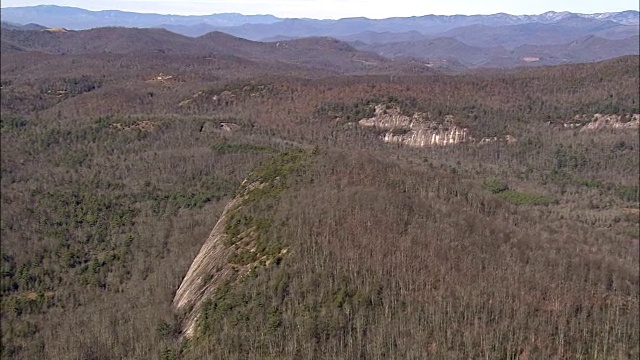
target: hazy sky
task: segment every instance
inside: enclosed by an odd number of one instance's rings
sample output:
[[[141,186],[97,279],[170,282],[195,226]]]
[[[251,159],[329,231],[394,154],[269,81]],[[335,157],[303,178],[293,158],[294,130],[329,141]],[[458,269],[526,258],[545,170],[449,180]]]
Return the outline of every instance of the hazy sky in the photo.
[[[483,0],[450,0],[428,1],[392,0],[274,0],[267,1],[257,0],[197,0],[187,1],[165,0],[122,0],[100,1],[76,0],[2,0],[2,7],[26,6],[48,4],[71,6],[94,10],[114,9],[128,11],[170,14],[195,15],[229,12],[237,12],[245,14],[271,14],[282,17],[339,18],[361,16],[372,18],[381,18],[397,16],[415,16],[431,14],[445,15],[462,14],[491,14],[501,12],[513,14],[538,14],[548,11],[569,11],[583,13],[609,12],[627,10],[638,10],[638,0]]]

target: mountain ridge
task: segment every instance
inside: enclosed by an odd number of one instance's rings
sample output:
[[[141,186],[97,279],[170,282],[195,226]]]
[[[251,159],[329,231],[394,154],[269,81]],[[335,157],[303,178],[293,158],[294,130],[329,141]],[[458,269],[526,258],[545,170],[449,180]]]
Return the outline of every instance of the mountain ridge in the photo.
[[[367,66],[403,61],[411,63],[410,67],[427,68],[438,64],[445,70],[458,70],[463,67],[511,67],[597,61],[619,56],[640,54],[635,38],[640,34],[640,13],[635,10],[606,13],[584,14],[550,11],[536,15],[514,15],[503,13],[488,15],[429,15],[375,19],[356,17],[337,19],[281,18],[271,15],[245,15],[234,13],[203,15],[166,15],[113,10],[91,11],[77,7],[43,6],[2,8],[3,43],[2,51],[7,53],[28,50],[56,53],[129,52],[239,56],[252,61],[280,62],[324,67],[353,69],[354,61]],[[18,30],[48,30],[50,34],[20,33],[11,32]],[[67,35],[51,35],[61,31],[70,31]],[[599,39],[589,42],[581,41],[591,37]],[[577,41],[581,46],[568,46]],[[361,50],[368,53],[357,55]]]
[[[453,27],[475,24],[490,23],[499,26],[538,22],[556,22],[568,16],[600,20],[607,20],[626,25],[636,25],[640,23],[639,12],[635,10],[607,13],[583,14],[567,12],[547,12],[536,15],[514,15],[503,13],[484,15],[436,15],[432,14],[409,17],[395,17],[380,19],[371,19],[363,17],[344,18],[333,20],[326,20],[303,18],[282,18],[272,15],[245,15],[237,13],[225,13],[205,15],[172,15],[149,13],[142,13],[114,10],[91,11],[75,7],[67,7],[51,5],[40,5],[24,7],[5,7],[1,9],[4,21],[20,23],[38,23],[50,27],[63,27],[76,30],[104,26],[124,26],[155,27],[163,25],[184,25],[189,26],[205,24],[220,27],[233,27],[248,24],[274,24],[291,20],[335,26],[345,24],[351,26],[355,23],[365,24],[373,30],[381,27],[391,31],[399,22],[413,30],[412,24],[422,26],[425,32],[430,33],[448,30]]]
[[[447,71],[456,71],[462,68],[495,67],[510,67],[598,61],[625,55],[637,55],[640,51],[638,44],[638,35],[617,39],[606,38],[597,33],[577,33],[550,41],[534,34],[523,33],[521,37],[531,41],[511,42],[508,47],[502,41],[484,42],[487,38],[484,25],[477,25],[439,37],[424,37],[416,32],[403,33],[393,42],[394,33],[365,32],[343,40],[325,36],[311,36],[303,38],[278,39],[268,42],[250,40],[219,31],[214,31],[195,38],[178,34],[162,28],[140,28],[108,27],[85,30],[47,29],[32,25],[35,30],[22,30],[14,25],[6,27],[4,22],[1,37],[3,54],[22,51],[35,51],[52,54],[68,55],[114,53],[164,54],[198,56],[232,56],[260,62],[293,64],[328,69],[340,72],[367,71],[375,69],[411,68],[420,72],[430,72],[435,64]],[[480,34],[477,38],[470,37],[474,32]],[[494,40],[500,33],[493,32]]]
[[[208,57],[210,56],[230,56],[268,64],[280,63],[343,72],[354,72],[376,70],[386,71],[398,66],[402,66],[402,62],[396,62],[373,53],[357,49],[345,42],[324,37],[297,39],[275,43],[259,42],[236,37],[222,32],[212,32],[197,38],[188,37],[162,29],[150,29],[110,27],[76,31],[41,31],[7,30],[1,32],[2,54],[20,51],[35,51],[56,55],[113,54],[141,54],[146,56],[158,54]],[[423,68],[424,73],[432,70]]]

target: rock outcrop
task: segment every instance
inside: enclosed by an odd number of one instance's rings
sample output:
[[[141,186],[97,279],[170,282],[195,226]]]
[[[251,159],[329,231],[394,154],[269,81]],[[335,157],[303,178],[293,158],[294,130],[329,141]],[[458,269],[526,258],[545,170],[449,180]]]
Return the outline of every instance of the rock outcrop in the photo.
[[[638,129],[640,124],[640,114],[626,115],[627,116],[616,115],[594,114],[591,120],[587,124],[582,127],[581,131],[590,130],[613,129]]]
[[[575,116],[571,121],[565,122],[562,124],[565,129],[580,129],[580,131],[600,130],[609,129],[619,129],[623,130],[625,129],[636,130],[640,128],[640,114],[627,114],[623,115],[615,114],[598,114],[588,115],[584,114]]]
[[[485,137],[481,139],[478,143],[479,145],[486,144],[500,142],[505,142],[508,144],[513,144],[517,142],[518,140],[514,136],[507,134],[507,135],[500,137],[495,136],[493,137]]]
[[[195,332],[198,317],[203,300],[210,296],[217,287],[226,281],[234,270],[228,263],[228,258],[232,251],[223,243],[226,237],[225,229],[227,224],[229,211],[238,206],[242,200],[242,196],[238,196],[228,203],[219,219],[194,260],[177,291],[172,303],[178,312],[186,312],[186,318],[183,324],[183,336],[191,337]]]
[[[178,313],[186,313],[186,317],[183,322],[182,335],[191,338],[195,332],[198,318],[203,301],[212,295],[217,288],[228,280],[233,274],[241,276],[250,270],[251,266],[240,266],[231,262],[230,258],[237,249],[224,242],[228,239],[227,226],[233,213],[239,209],[251,191],[270,185],[257,181],[250,184],[246,179],[240,187],[240,193],[227,204],[222,214],[191,265],[173,299],[173,304]]]
[[[410,117],[403,114],[399,109],[382,104],[375,107],[375,112],[373,117],[360,120],[359,125],[366,127],[374,127],[379,129],[386,130],[380,137],[384,142],[391,143],[398,143],[413,147],[440,146],[452,145],[466,142],[471,140],[468,129],[457,126],[453,120],[453,116],[449,115],[445,116],[443,120],[439,121],[432,121],[427,114],[417,113]]]
[[[255,169],[241,185],[236,195],[226,206],[222,214],[194,260],[177,291],[173,300],[173,305],[178,314],[184,315],[182,326],[182,336],[191,337],[195,334],[202,306],[206,299],[211,297],[220,286],[226,283],[233,283],[254,269],[279,263],[283,257],[289,255],[288,249],[275,238],[269,235],[269,230],[273,221],[271,212],[257,211],[260,206],[270,209],[271,204],[277,203],[279,194],[287,188],[287,176],[304,168],[309,153],[302,149],[295,149],[274,156],[264,165]]]

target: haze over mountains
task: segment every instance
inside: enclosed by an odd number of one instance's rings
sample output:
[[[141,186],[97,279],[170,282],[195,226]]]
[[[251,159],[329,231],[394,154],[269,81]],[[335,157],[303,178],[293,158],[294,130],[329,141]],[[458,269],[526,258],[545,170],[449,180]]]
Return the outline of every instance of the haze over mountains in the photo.
[[[451,16],[429,15],[404,18],[371,19],[363,18],[348,18],[336,20],[284,19],[269,15],[218,14],[200,16],[146,14],[118,11],[89,11],[73,7],[40,6],[2,9],[3,29],[20,30],[40,30],[44,28],[62,28],[70,30],[81,30],[104,27],[162,28],[184,36],[174,36],[154,30],[128,32],[122,29],[101,32],[49,34],[36,41],[33,35],[3,34],[3,47],[6,51],[25,50],[66,53],[148,51],[197,54],[223,54],[253,58],[269,55],[282,60],[278,55],[285,48],[290,52],[295,43],[276,44],[283,41],[311,37],[329,37],[346,42],[339,46],[335,41],[331,47],[354,53],[357,49],[371,54],[361,54],[359,59],[369,64],[372,56],[379,62],[392,59],[418,60],[431,67],[440,67],[448,70],[481,67],[507,67],[597,61],[627,55],[639,54],[639,12],[632,10],[614,13],[590,14],[578,14],[566,12],[549,12],[538,15],[511,15],[502,13],[491,15],[457,15]],[[255,41],[277,43],[272,46],[215,35],[208,37],[223,40],[221,44],[204,41],[202,36],[212,32],[223,32],[232,36]],[[306,48],[321,57],[332,57],[323,53],[321,47],[314,45]],[[99,34],[118,38],[112,43],[102,44]],[[304,49],[284,58],[296,57],[308,58],[310,54],[303,55]],[[130,39],[129,45],[123,46],[122,37]],[[87,45],[78,44],[90,38],[94,39]],[[246,46],[252,46],[254,50],[248,51]]]
[[[3,21],[20,23],[36,23],[51,27],[63,27],[76,30],[108,26],[141,27],[174,27],[189,36],[198,36],[208,32],[225,28],[232,35],[258,40],[274,36],[344,36],[364,31],[389,32],[402,32],[414,30],[424,34],[436,34],[458,27],[479,24],[496,27],[532,23],[555,23],[561,20],[572,19],[584,19],[626,25],[639,25],[638,11],[632,10],[612,13],[590,14],[576,14],[568,12],[548,12],[538,15],[511,15],[502,13],[491,15],[428,15],[405,18],[372,19],[362,18],[346,18],[337,20],[291,19],[280,18],[270,15],[246,15],[230,13],[194,16],[168,15],[129,12],[113,10],[91,11],[78,8],[47,5],[41,6],[2,8]],[[194,32],[185,33],[190,26]]]

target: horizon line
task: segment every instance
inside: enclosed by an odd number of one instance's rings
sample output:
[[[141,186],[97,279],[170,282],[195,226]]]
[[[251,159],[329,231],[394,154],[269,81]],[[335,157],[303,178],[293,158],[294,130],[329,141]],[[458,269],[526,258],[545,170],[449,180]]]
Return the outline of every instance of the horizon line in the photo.
[[[640,12],[639,10],[633,9],[629,9],[616,11],[598,12],[589,13],[575,12],[567,10],[558,11],[554,10],[550,10],[536,14],[535,13],[523,14],[513,14],[505,12],[501,12],[486,14],[438,14],[432,13],[428,14],[405,16],[394,16],[381,18],[361,16],[353,16],[337,18],[323,18],[301,17],[282,17],[269,13],[251,14],[247,14],[239,12],[227,12],[200,14],[184,14],[132,11],[128,10],[112,9],[92,10],[84,8],[73,6],[50,4],[39,4],[41,5],[19,6],[8,6],[6,7],[0,6],[0,10],[5,9],[18,9],[42,7],[52,7],[74,9],[78,9],[96,13],[100,12],[117,11],[119,12],[152,15],[190,17],[202,17],[216,15],[235,14],[245,16],[272,16],[280,19],[321,20],[330,20],[359,19],[378,20],[400,18],[409,18],[429,16],[483,16],[502,15],[500,14],[515,16],[538,16],[551,13],[559,14],[566,13],[578,15],[593,15],[619,13],[631,11],[634,12]]]

